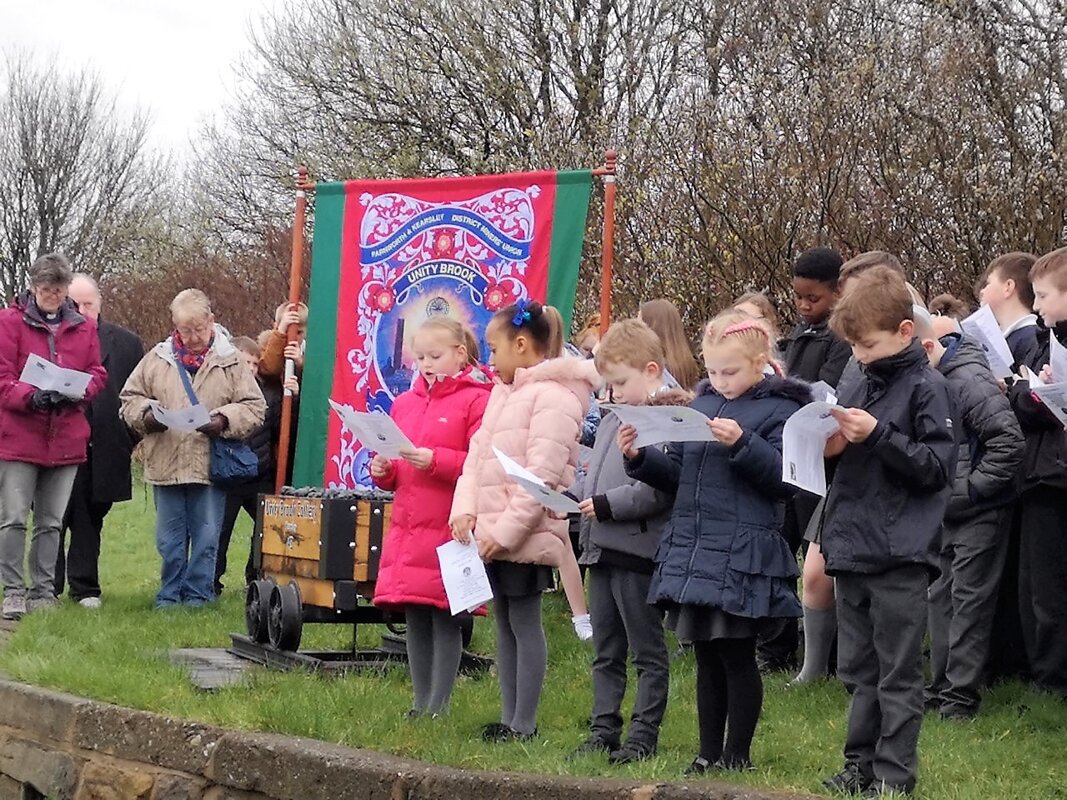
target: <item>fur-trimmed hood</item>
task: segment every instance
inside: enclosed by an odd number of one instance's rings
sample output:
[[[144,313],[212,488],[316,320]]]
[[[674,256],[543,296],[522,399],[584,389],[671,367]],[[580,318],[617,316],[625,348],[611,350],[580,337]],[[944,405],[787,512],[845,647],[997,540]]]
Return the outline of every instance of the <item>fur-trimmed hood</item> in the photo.
[[[584,406],[588,406],[589,399],[602,382],[593,362],[589,360],[582,360],[570,357],[561,357],[546,360],[532,367],[517,369],[512,386],[517,390],[529,383],[548,381],[558,382],[574,394]]]

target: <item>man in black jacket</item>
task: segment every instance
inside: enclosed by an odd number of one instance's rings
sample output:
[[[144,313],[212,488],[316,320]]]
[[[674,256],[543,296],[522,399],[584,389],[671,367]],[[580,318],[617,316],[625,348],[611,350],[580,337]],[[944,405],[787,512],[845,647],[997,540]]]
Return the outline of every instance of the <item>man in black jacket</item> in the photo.
[[[977,712],[990,646],[993,621],[1008,542],[1006,519],[1016,497],[1015,484],[1024,451],[1024,436],[1008,401],[1000,389],[980,346],[955,332],[937,339],[932,319],[923,307],[915,306],[916,333],[928,355],[931,365],[945,376],[959,408],[960,422],[956,432],[959,451],[955,480],[946,513],[941,540],[941,574],[930,588],[929,632],[931,655],[931,683],[926,692],[926,707],[947,719],[972,719]]]
[[[826,501],[821,540],[827,574],[836,578],[840,678],[852,696],[844,753],[845,769],[825,782],[829,789],[876,796],[891,792],[912,793],[916,782],[918,742],[923,713],[922,643],[926,626],[928,582],[938,571],[937,543],[954,475],[957,450],[954,434],[955,409],[944,377],[929,367],[925,351],[914,336],[912,299],[901,274],[887,267],[875,267],[849,280],[851,285],[831,316],[831,327],[851,344],[863,377],[838,395],[842,410],[832,412],[841,429],[827,442],[826,457],[839,459]]]
[[[114,503],[130,500],[132,496],[131,455],[134,444],[133,436],[119,416],[119,394],[127,379],[144,355],[144,344],[136,334],[101,317],[102,298],[96,281],[85,273],[75,273],[68,294],[83,316],[96,320],[102,360],[109,376],[105,387],[90,404],[86,412],[91,428],[87,461],[78,470],[65,517],[56,566],[55,594],[61,596],[67,581],[71,598],[84,607],[97,609],[100,605],[99,562],[102,530],[105,518]],[[65,542],[69,530],[69,550]]]

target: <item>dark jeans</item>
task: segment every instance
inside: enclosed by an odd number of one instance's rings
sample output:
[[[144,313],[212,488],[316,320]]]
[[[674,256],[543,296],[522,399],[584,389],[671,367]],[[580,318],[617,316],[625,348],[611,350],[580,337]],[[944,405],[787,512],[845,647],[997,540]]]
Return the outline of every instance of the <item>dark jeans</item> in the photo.
[[[1020,498],[1021,514],[1021,538],[1019,582],[1022,629],[1034,682],[1039,688],[1067,698],[1067,490],[1039,485],[1023,493]]]
[[[223,587],[221,580],[227,569],[227,553],[237,519],[242,509],[249,515],[254,525],[257,515],[259,494],[272,494],[275,486],[269,481],[263,481],[226,490],[225,507],[216,560],[214,583],[216,596],[222,593]],[[245,581],[246,585],[255,579],[256,571],[252,561],[251,547],[245,567]]]
[[[909,565],[874,575],[850,573],[836,576],[836,587],[839,646],[838,675],[852,696],[844,752],[846,762],[855,763],[865,775],[896,789],[910,791],[915,785],[918,760],[917,748],[923,713],[923,678],[922,647],[927,615],[928,572],[922,565]]]
[[[593,694],[593,714],[591,732],[605,742],[614,743],[620,740],[623,724],[621,708],[627,685],[627,656],[631,655],[637,675],[637,690],[633,706],[628,740],[655,749],[667,703],[669,684],[669,659],[664,637],[662,612],[647,603],[651,576],[612,566],[595,565],[589,571],[589,603],[595,651],[592,676]]]
[[[927,700],[939,702],[941,711],[971,713],[977,710],[984,681],[999,585],[1007,548],[1007,533],[1004,523],[1007,509],[991,509],[962,522],[945,522],[942,531],[941,564],[942,574],[929,588],[929,626],[932,682],[927,691]]]
[[[101,545],[101,535],[105,518],[112,507],[112,503],[100,503],[92,501],[92,475],[90,466],[86,464],[79,467],[64,519],[57,556],[55,575],[55,595],[61,596],[68,581],[70,597],[76,601],[101,595],[98,570]],[[69,549],[66,541],[69,530]]]

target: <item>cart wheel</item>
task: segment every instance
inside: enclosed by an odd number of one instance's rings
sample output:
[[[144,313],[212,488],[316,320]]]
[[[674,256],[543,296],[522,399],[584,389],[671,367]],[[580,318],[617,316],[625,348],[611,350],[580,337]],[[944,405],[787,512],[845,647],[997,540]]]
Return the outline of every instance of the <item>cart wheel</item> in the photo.
[[[255,643],[266,643],[269,639],[269,612],[270,598],[274,584],[270,581],[264,580],[255,580],[249,583],[246,592],[246,605],[245,609],[246,627],[249,636]]]
[[[293,581],[285,585],[274,586],[270,596],[269,619],[268,630],[270,643],[279,650],[288,651],[298,651],[302,632],[302,604],[297,584]]]

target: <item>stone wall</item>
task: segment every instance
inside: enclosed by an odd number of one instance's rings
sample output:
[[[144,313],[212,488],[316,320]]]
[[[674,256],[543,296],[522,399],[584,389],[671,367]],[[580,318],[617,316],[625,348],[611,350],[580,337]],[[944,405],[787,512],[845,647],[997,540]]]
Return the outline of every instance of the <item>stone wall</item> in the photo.
[[[706,782],[690,786],[463,771],[313,741],[273,735],[233,732],[38,689],[9,681],[0,681],[0,800],[127,800],[465,800],[694,800],[701,797],[716,800],[788,800],[789,796]]]

